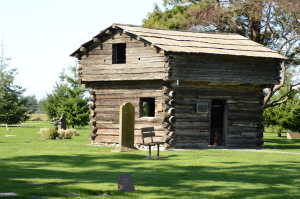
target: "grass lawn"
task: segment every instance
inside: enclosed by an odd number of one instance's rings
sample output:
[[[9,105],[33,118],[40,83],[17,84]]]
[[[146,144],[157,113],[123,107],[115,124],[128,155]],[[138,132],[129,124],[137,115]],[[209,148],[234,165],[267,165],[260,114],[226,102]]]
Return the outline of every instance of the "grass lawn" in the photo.
[[[82,134],[69,140],[40,140],[37,134],[40,127],[52,127],[49,121],[31,121],[24,124],[20,127],[10,127],[11,131],[5,131],[5,127],[0,127],[0,193],[13,192],[21,196],[11,198],[33,198],[37,196],[49,196],[44,198],[102,198],[91,195],[112,195],[109,198],[207,198],[242,199],[246,198],[265,199],[300,198],[300,140],[287,140],[285,135],[277,138],[275,134],[265,133],[265,150],[292,152],[294,153],[280,153],[234,150],[196,150],[162,151],[161,154],[167,158],[152,160],[143,160],[147,155],[147,151],[141,151],[117,153],[111,152],[115,147],[89,146],[88,136],[89,132],[88,128],[76,129]],[[137,192],[118,192],[118,182],[117,178],[119,174],[130,174]],[[63,195],[63,193],[77,193],[81,196],[69,195]],[[14,137],[5,137],[5,135],[17,135]]]

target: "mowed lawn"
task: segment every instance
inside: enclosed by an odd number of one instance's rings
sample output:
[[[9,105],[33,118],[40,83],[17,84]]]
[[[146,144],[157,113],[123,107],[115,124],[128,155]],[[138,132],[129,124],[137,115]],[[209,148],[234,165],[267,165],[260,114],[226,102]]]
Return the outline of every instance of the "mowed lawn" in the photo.
[[[162,151],[161,153],[165,158],[154,160],[147,160],[141,159],[147,156],[147,151],[122,152],[122,153],[111,152],[115,147],[90,146],[88,140],[89,128],[76,129],[82,134],[69,140],[40,140],[37,133],[40,128],[53,126],[49,122],[33,121],[24,123],[21,127],[10,127],[11,131],[5,131],[5,127],[0,127],[0,193],[14,192],[20,196],[15,198],[101,198],[106,196],[110,198],[208,198],[242,199],[246,198],[265,199],[300,198],[300,140],[287,140],[285,134],[280,138],[270,133],[265,133],[265,150],[269,152],[264,152],[237,150],[194,150]],[[118,192],[118,174],[130,174],[137,192]],[[17,135],[14,137],[5,137],[5,135]],[[289,153],[277,153],[279,152],[291,152]]]

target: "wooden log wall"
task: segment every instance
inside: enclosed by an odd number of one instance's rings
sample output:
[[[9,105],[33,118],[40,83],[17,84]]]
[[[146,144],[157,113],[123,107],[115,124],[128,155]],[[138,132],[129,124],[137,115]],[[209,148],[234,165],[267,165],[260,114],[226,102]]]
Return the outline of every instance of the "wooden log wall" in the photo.
[[[272,84],[270,85],[278,84],[280,79],[280,60],[273,59],[259,58],[236,56],[231,56],[207,54],[179,53],[171,53],[171,52],[167,54],[170,69],[172,72],[168,79],[171,80],[181,79],[187,81],[206,82],[229,83],[261,84]]]
[[[107,34],[99,38],[94,39],[95,43],[89,46],[84,48],[79,56],[81,60],[79,70],[79,77],[81,82],[106,81],[142,80],[153,80],[164,79],[168,73],[168,67],[166,67],[166,59],[164,55],[164,51],[151,46],[150,42],[138,40],[137,36],[124,33],[122,29],[112,29],[113,34]],[[126,63],[113,64],[112,57],[113,59],[113,44],[117,44],[119,43],[126,43]]]
[[[174,139],[175,133],[174,135],[176,124],[176,119],[175,115],[176,111],[175,106],[176,99],[175,101],[176,96],[176,92],[174,90],[171,86],[164,86],[163,89],[163,93],[164,109],[165,114],[163,122],[163,126],[165,129],[165,137],[164,141],[170,146],[175,146],[176,143]]]
[[[197,102],[208,102],[213,99],[217,99],[226,100],[227,108],[227,124],[226,147],[233,148],[258,148],[262,147],[263,127],[262,123],[263,119],[262,115],[263,109],[263,93],[262,88],[250,86],[233,86],[226,90],[226,85],[221,86],[222,88],[218,88],[219,86],[211,86],[191,83],[186,82],[186,83],[176,88],[175,89],[177,94],[176,101],[176,124],[175,139],[177,148],[195,148],[208,147],[210,131],[210,113],[206,114],[200,114],[196,112],[196,106]]]
[[[89,107],[90,111],[90,125],[91,123],[90,130],[90,134],[89,136],[93,143],[95,140],[95,139],[97,136],[96,117],[97,114],[95,110],[96,108],[96,92],[94,90],[90,90],[90,103]]]
[[[90,111],[93,116],[92,121],[96,121],[95,125],[90,126],[93,131],[96,128],[94,143],[119,143],[119,109],[122,104],[129,101],[135,108],[135,143],[142,144],[142,141],[140,135],[140,128],[145,127],[154,127],[156,135],[154,139],[156,141],[165,141],[165,131],[162,124],[165,114],[163,108],[163,103],[164,99],[162,95],[163,81],[128,81],[124,82],[120,81],[121,82],[94,82],[89,84],[89,86],[95,94],[95,109]],[[155,117],[140,117],[140,98],[155,98]]]

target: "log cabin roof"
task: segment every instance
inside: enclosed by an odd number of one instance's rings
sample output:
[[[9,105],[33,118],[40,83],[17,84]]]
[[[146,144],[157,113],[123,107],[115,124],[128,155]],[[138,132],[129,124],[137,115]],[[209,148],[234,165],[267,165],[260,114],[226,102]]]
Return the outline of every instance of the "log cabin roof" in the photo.
[[[228,55],[240,56],[255,57],[272,58],[281,59],[287,59],[285,57],[277,53],[277,52],[266,47],[247,38],[237,34],[227,33],[201,33],[186,31],[182,31],[162,29],[158,29],[140,26],[119,24],[114,24],[107,28],[102,31],[91,40],[81,45],[81,47],[88,47],[94,43],[94,38],[100,38],[107,33],[108,30],[113,29],[122,29],[125,34],[131,34],[136,36],[143,40],[150,42],[153,45],[165,51],[170,52],[199,53],[215,54]],[[76,51],[71,54],[71,56],[75,56],[80,50],[80,47]]]

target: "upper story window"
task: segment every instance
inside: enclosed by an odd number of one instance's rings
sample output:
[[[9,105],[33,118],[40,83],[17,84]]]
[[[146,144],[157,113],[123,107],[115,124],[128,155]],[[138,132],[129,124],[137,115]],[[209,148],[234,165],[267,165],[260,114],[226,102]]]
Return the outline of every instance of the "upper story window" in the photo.
[[[126,63],[126,43],[120,43],[116,44],[113,44],[113,51],[112,60],[112,64],[119,64]]]

